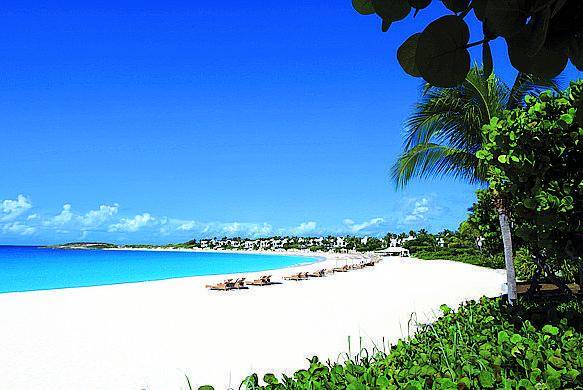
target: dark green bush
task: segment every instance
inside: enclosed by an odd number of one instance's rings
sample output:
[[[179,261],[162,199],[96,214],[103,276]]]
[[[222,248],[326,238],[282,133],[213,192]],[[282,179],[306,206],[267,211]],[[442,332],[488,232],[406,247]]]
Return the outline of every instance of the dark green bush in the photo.
[[[442,305],[443,316],[433,324],[423,325],[414,337],[398,341],[387,354],[378,352],[372,356],[363,354],[343,364],[321,362],[315,357],[309,360],[309,368],[297,371],[291,378],[284,375],[281,380],[271,374],[264,375],[265,385],[260,385],[258,376],[254,373],[244,381],[243,386],[249,389],[424,389],[516,388],[525,389],[574,389],[583,387],[583,335],[570,328],[564,320],[554,325],[534,326],[527,320],[513,323],[501,300],[483,298],[479,303],[469,302],[456,311]]]
[[[490,268],[499,269],[504,268],[504,260],[502,255],[491,256],[487,254],[474,249],[462,248],[440,248],[434,251],[430,251],[424,250],[418,251],[413,254],[416,258],[427,260],[447,260],[456,261]]]

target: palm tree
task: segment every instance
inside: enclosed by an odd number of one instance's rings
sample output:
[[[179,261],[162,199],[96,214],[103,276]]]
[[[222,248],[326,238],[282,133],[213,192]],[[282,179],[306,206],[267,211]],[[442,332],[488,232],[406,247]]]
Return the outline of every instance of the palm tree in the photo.
[[[399,157],[392,170],[392,176],[398,187],[403,187],[415,177],[441,176],[446,175],[465,180],[473,184],[486,184],[486,165],[476,157],[476,152],[481,149],[483,141],[482,126],[490,122],[491,117],[498,116],[506,109],[512,109],[521,104],[526,94],[535,93],[546,87],[557,88],[555,82],[537,79],[531,76],[519,73],[512,87],[508,87],[505,83],[494,75],[485,76],[482,69],[476,66],[472,68],[461,85],[453,88],[439,88],[426,85],[420,102],[416,104],[414,111],[406,122],[406,135],[403,153]],[[512,305],[516,299],[516,285],[509,215],[503,200],[497,197],[495,204],[499,217],[503,243],[508,287],[508,300]]]

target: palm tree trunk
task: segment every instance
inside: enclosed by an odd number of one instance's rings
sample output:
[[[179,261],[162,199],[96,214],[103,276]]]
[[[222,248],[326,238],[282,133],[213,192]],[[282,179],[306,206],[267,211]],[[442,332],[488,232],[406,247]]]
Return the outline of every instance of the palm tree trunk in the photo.
[[[517,299],[517,292],[515,270],[514,264],[512,242],[509,217],[504,205],[498,205],[497,207],[504,249],[505,267],[506,267],[507,279],[508,301],[510,305],[514,305]]]
[[[514,305],[517,299],[517,292],[515,271],[513,254],[512,239],[509,216],[503,200],[495,197],[496,202],[496,207],[498,212],[504,251],[504,255],[507,278],[507,289],[508,291],[507,298],[510,305]],[[525,82],[527,75],[521,72],[519,72],[516,77],[510,92],[509,100],[507,103],[507,109],[515,109],[519,104],[518,90],[521,84]]]

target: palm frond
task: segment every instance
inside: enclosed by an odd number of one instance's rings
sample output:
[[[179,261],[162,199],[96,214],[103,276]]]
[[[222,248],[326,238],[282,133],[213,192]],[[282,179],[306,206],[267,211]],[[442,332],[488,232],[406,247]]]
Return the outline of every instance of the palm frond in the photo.
[[[525,97],[529,94],[536,94],[550,89],[557,93],[561,93],[561,80],[557,78],[549,80],[538,76],[523,73],[519,73],[516,78],[512,88],[507,107],[509,109],[515,108],[524,104]]]
[[[402,187],[415,177],[423,177],[449,175],[467,180],[472,183],[484,182],[486,171],[474,154],[482,147],[483,139],[482,127],[493,117],[499,115],[512,104],[517,97],[523,98],[525,94],[539,91],[541,87],[556,85],[554,81],[546,81],[525,75],[520,77],[511,89],[505,83],[494,75],[486,77],[480,67],[474,66],[468,74],[465,81],[460,86],[452,88],[439,88],[425,85],[422,91],[422,95],[405,124],[405,133],[404,150],[393,167],[391,175],[397,186]]]
[[[485,170],[483,166],[473,153],[447,146],[431,143],[423,143],[414,147],[400,155],[391,172],[392,179],[396,182],[398,187],[403,187],[414,178],[425,178],[431,176],[442,176],[446,175],[467,180],[471,183],[481,183],[485,177]]]

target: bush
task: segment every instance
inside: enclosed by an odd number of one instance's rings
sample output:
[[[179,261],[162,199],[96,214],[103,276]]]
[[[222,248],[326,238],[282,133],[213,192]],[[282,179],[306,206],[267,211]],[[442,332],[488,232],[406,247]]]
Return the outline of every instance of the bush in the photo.
[[[491,256],[489,255],[474,249],[462,248],[441,248],[435,251],[431,251],[423,250],[415,252],[414,256],[420,259],[429,260],[446,260],[455,261],[486,267],[488,268],[501,269],[505,267],[503,255],[497,255]]]
[[[537,328],[528,321],[513,324],[500,299],[483,299],[478,302],[470,302],[464,305],[456,312],[442,305],[443,316],[433,324],[423,325],[414,337],[398,341],[387,354],[379,352],[371,356],[365,353],[344,363],[323,363],[316,357],[309,360],[309,368],[297,371],[292,377],[284,376],[281,381],[272,374],[266,374],[263,379],[266,385],[260,385],[257,374],[250,375],[242,384],[248,389],[385,389],[420,389],[521,388],[526,389],[543,388],[558,389],[583,387],[583,355],[583,335],[568,326],[565,320],[555,325],[547,324]]]
[[[533,261],[527,248],[521,248],[516,251],[514,258],[514,261],[516,276],[519,280],[531,280],[536,270],[536,266]]]

